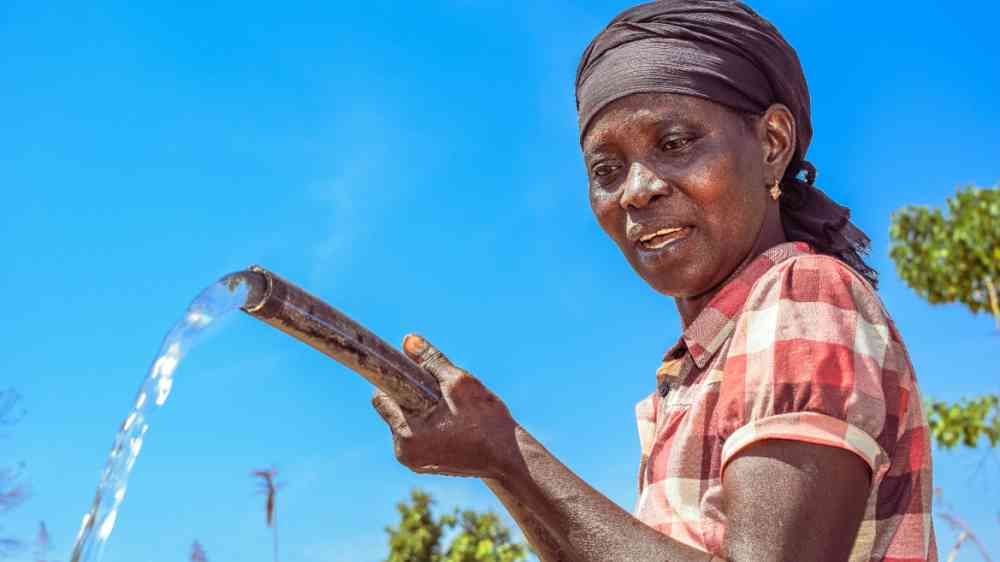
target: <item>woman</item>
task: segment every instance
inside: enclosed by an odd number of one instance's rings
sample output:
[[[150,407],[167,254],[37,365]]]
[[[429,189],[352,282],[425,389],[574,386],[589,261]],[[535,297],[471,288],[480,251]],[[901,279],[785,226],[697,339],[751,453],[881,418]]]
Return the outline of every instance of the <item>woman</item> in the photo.
[[[392,429],[398,460],[419,472],[481,477],[506,505],[544,561],[847,560],[936,560],[936,547],[930,519],[931,467],[927,429],[912,369],[899,335],[874,291],[877,276],[860,258],[869,240],[848,221],[848,213],[813,186],[816,170],[804,159],[811,137],[808,90],[796,54],[773,26],[739,2],[725,0],[668,0],[639,6],[617,16],[583,53],[576,85],[582,148],[588,171],[590,203],[598,222],[642,278],[659,292],[674,297],[685,331],[663,359],[656,390],[637,407],[643,453],[636,514],[628,514],[573,474],[514,420],[505,405],[470,374],[455,366],[420,336],[407,336],[403,349],[439,380],[445,400],[426,417],[409,416],[381,392],[372,401]]]

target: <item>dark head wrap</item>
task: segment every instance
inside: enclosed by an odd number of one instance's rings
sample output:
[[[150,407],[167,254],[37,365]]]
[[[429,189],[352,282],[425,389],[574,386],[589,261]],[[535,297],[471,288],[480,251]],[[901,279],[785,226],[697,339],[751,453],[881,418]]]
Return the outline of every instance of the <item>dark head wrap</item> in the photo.
[[[807,242],[817,251],[840,258],[875,286],[878,274],[863,261],[871,240],[849,220],[850,212],[813,185],[816,175],[815,167],[804,159],[812,136],[809,93],[798,56],[773,25],[744,4],[734,0],[662,0],[637,6],[618,15],[584,50],[575,80],[581,142],[593,118],[611,102],[635,93],[670,93],[701,97],[746,114],[761,115],[774,103],[785,104],[797,121],[796,151],[781,183],[780,211],[787,239]]]

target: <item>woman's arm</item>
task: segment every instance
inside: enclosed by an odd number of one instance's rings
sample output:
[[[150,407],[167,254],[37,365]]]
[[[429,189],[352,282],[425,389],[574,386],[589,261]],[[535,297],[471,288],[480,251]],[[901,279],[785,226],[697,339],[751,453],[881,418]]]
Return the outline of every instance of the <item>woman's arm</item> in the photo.
[[[574,474],[513,420],[504,404],[471,375],[453,365],[423,339],[408,336],[403,349],[440,381],[443,395],[442,403],[426,417],[407,416],[396,403],[380,392],[372,402],[392,429],[397,458],[414,471],[480,477],[497,483],[506,506],[514,505],[519,522],[532,521],[526,534],[548,560],[571,560],[575,562],[680,562],[712,560],[712,556],[671,539],[637,520]],[[743,561],[846,559],[861,519],[869,486],[867,465],[853,454],[827,447],[796,442],[764,441],[748,448],[732,460],[724,473],[725,507],[728,523],[726,542],[730,560]]]
[[[554,536],[534,514],[530,512],[526,506],[515,498],[511,492],[498,480],[484,477],[484,482],[504,505],[538,555],[541,562],[570,562],[574,559],[566,553]]]
[[[870,468],[860,457],[844,449],[788,440],[767,440],[748,447],[730,459],[723,476],[724,508],[729,523],[726,531],[725,550],[729,559],[770,561],[789,560],[848,560],[863,517],[870,486]]]

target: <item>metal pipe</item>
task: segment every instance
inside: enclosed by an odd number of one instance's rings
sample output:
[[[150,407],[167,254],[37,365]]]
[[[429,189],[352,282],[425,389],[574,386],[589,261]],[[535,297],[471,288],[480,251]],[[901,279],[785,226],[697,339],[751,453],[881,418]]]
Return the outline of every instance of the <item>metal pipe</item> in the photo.
[[[431,375],[399,351],[346,315],[295,285],[264,268],[255,265],[229,277],[228,282],[233,286],[243,280],[249,285],[249,292],[245,304],[240,308],[246,313],[273,326],[313,347],[361,375],[395,400],[405,409],[413,413],[423,413],[430,410],[441,398],[438,382]]]

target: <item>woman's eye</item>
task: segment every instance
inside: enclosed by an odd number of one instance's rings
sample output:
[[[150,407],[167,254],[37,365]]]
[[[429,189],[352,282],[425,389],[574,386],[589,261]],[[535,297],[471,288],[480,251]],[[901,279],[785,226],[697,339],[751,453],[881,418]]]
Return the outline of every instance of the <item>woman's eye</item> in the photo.
[[[594,167],[593,174],[598,177],[605,177],[613,173],[618,170],[619,166],[615,165],[606,164],[602,164]]]
[[[663,141],[660,148],[665,151],[673,151],[681,149],[687,146],[692,142],[692,138],[682,137],[678,138],[670,138]]]

